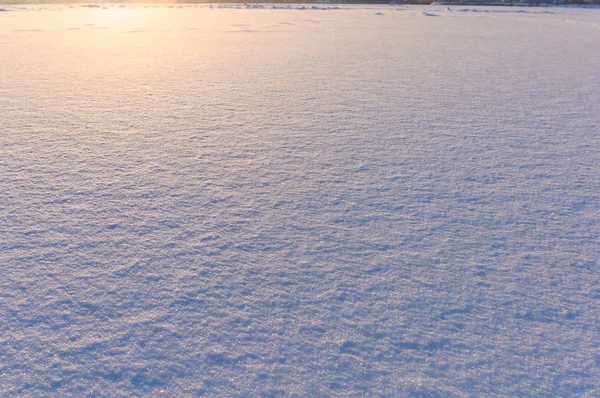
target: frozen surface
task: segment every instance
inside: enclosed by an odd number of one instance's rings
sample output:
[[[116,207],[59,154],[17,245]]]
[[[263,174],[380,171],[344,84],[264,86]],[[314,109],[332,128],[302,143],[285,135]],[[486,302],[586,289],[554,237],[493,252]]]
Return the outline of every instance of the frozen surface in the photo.
[[[196,396],[539,396],[600,396],[600,9],[455,7],[203,6],[106,6],[90,8],[79,6],[2,6],[0,25],[0,396]]]

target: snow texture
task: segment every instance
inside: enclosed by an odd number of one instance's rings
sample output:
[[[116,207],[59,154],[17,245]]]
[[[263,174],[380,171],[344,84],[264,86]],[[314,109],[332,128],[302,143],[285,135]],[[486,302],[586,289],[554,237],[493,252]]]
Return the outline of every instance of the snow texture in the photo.
[[[187,6],[101,5],[95,7],[50,6],[4,6],[0,21],[0,396],[423,396],[600,396],[600,50],[600,9],[382,6],[220,5]]]

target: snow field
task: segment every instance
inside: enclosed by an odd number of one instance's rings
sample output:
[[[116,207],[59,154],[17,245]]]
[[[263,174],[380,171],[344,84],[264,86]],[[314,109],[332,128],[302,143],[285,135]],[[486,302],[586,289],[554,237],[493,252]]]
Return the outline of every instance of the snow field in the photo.
[[[77,6],[1,6],[0,30],[0,396],[597,396],[600,381],[598,260],[600,178],[598,10],[477,8],[415,7],[343,7],[246,9],[241,6],[103,6],[92,8]]]

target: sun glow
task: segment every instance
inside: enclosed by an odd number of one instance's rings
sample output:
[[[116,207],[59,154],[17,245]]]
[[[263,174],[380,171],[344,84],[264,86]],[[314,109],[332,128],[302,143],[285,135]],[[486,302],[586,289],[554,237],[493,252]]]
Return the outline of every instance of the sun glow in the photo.
[[[102,6],[102,10],[90,10],[90,22],[98,26],[102,26],[119,29],[125,29],[138,27],[144,23],[148,16],[139,6],[127,5],[110,5],[106,6]]]

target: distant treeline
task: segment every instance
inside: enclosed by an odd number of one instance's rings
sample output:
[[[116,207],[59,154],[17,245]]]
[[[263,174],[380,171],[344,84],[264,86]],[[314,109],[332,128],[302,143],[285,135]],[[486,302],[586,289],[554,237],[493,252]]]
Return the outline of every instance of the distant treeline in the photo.
[[[174,0],[178,3],[200,3],[204,4],[217,3],[255,3],[298,4],[311,4],[315,3],[320,4],[420,4],[461,5],[488,5],[511,6],[534,6],[557,5],[600,5],[600,0],[525,0],[521,1],[515,0],[442,0],[438,1],[432,0],[354,0],[268,0],[264,1],[258,0],[250,0],[246,1],[234,0]],[[165,0],[110,0],[106,1],[98,0],[0,0],[0,5],[19,4],[59,4],[63,3],[74,4],[133,3],[169,3],[173,1]]]

